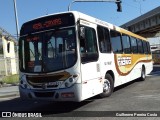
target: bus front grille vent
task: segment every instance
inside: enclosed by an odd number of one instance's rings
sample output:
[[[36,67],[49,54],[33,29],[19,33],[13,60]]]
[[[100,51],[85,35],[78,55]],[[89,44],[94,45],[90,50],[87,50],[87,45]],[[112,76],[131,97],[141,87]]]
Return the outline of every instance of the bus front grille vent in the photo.
[[[25,77],[27,78],[27,82],[34,88],[43,88],[45,84],[46,88],[56,88],[60,85],[58,84],[52,84],[57,82],[55,81],[62,81],[62,78],[64,78],[64,77],[64,75],[58,75],[54,76],[31,76],[33,77],[29,76]],[[65,79],[63,79],[64,81]]]

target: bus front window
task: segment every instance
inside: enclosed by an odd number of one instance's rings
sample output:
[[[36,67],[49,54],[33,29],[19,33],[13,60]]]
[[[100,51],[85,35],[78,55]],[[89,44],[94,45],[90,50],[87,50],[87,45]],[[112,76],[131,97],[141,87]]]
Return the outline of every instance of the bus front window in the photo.
[[[29,72],[50,72],[65,69],[70,67],[74,65],[76,61],[77,57],[76,50],[76,45],[75,30],[72,28],[67,28],[69,29],[64,29],[56,31],[57,30],[51,31],[50,31],[38,34],[35,34],[31,36],[28,36],[20,38],[20,44],[21,44],[20,51],[21,51],[20,58],[20,63],[22,67],[21,68],[22,71]],[[25,42],[22,45],[21,43]]]

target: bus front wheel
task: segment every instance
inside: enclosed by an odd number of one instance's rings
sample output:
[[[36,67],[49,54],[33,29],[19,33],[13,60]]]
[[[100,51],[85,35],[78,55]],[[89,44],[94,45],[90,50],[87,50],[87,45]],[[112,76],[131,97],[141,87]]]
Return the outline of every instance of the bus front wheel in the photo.
[[[113,78],[112,77],[110,74],[106,74],[105,79],[103,85],[103,93],[100,94],[100,97],[105,98],[103,97],[108,97],[112,94],[114,86],[113,82]]]

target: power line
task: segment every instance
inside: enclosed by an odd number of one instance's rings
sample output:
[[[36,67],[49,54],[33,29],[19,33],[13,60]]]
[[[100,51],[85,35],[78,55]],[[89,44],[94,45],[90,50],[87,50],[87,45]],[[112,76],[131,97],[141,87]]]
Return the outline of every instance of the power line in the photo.
[[[3,36],[4,36],[10,40],[13,40],[14,42],[18,42],[17,41],[13,35],[12,35],[4,29],[0,27],[0,35]]]
[[[133,0],[133,1],[138,3],[139,5],[139,7],[135,6],[125,2],[122,3],[124,3],[139,10],[140,11],[140,15],[142,15],[142,3],[140,3],[146,0]]]

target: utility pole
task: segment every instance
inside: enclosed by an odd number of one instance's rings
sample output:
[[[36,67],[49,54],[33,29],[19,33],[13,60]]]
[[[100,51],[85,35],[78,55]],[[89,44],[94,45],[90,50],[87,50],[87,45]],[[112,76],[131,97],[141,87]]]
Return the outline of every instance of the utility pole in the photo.
[[[16,0],[13,0],[14,4],[14,10],[15,18],[16,26],[17,38],[17,42],[19,38],[19,29],[18,18],[17,11]]]
[[[71,5],[76,2],[115,2],[117,5],[117,10],[118,12],[122,12],[122,9],[121,5],[122,1],[120,0],[74,0],[69,4],[68,9],[68,11],[70,11]]]

